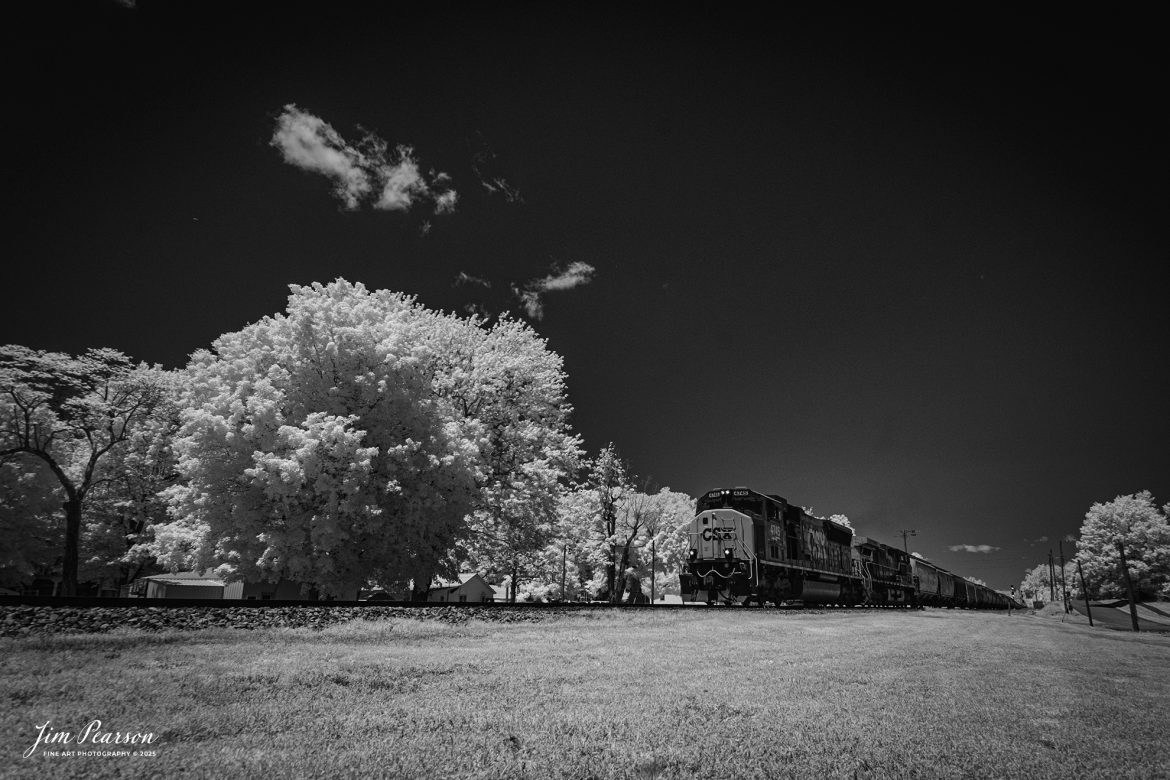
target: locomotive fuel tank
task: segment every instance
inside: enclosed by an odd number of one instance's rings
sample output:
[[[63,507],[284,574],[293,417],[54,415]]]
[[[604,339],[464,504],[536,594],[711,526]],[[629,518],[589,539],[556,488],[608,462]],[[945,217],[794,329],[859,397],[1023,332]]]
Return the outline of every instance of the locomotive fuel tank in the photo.
[[[801,583],[800,593],[795,594],[800,600],[806,603],[832,604],[841,602],[842,588],[840,584],[806,580]]]

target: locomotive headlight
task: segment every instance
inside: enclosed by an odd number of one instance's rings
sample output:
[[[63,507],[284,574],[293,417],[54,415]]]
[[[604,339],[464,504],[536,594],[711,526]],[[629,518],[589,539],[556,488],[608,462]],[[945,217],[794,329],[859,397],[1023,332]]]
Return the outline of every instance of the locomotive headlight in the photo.
[[[690,561],[694,561],[697,559],[698,553],[697,549],[693,548],[690,550],[689,557]]]
[[[732,548],[725,548],[723,552],[724,552],[724,556],[727,561],[732,561],[734,557],[734,552]]]

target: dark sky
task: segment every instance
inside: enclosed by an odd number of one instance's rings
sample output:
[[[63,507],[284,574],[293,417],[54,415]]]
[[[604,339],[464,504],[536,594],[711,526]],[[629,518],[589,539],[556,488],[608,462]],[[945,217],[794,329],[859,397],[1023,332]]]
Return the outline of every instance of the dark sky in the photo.
[[[173,368],[217,336],[282,308],[289,284],[346,279],[414,294],[433,309],[458,310],[471,303],[522,312],[509,288],[582,262],[596,269],[591,283],[544,294],[544,317],[533,324],[565,360],[577,428],[592,453],[612,439],[639,473],[690,495],[738,484],[781,494],[822,514],[846,513],[862,533],[901,545],[900,529],[917,529],[911,548],[955,571],[1006,588],[1078,526],[1091,503],[1145,488],[1170,501],[1170,329],[1167,324],[1165,48],[1153,16],[1036,14],[990,5],[947,16],[826,4],[814,12],[736,5],[395,5],[375,13],[366,3],[142,3],[47,3],[6,24],[5,285],[0,341],[73,352],[104,345]],[[368,133],[412,148],[423,166],[447,173],[460,199],[453,214],[345,209],[325,177],[290,166],[269,142],[288,103],[320,118],[351,142]],[[498,177],[521,198],[482,186]],[[455,285],[461,272],[493,283]]]

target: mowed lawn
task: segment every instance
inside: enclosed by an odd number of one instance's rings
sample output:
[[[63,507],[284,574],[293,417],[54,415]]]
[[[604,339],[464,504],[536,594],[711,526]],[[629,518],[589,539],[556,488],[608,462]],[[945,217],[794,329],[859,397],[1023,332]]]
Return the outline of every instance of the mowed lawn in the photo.
[[[534,624],[385,622],[357,623],[326,629],[139,633],[0,640],[0,768],[13,777],[321,777],[499,778],[990,777],[1170,777],[1170,637],[1092,629],[1019,613],[857,611],[824,613],[715,608],[680,612],[603,612]],[[106,730],[155,732],[157,757],[21,757],[47,720],[55,730],[78,731],[96,717]]]

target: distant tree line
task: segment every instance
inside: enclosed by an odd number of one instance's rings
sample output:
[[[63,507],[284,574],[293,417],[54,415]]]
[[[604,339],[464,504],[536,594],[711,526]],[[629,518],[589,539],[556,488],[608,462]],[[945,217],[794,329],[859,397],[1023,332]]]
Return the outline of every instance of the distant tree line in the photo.
[[[409,296],[340,281],[292,287],[286,310],[220,337],[174,372],[139,363],[112,349],[94,349],[78,357],[11,345],[0,349],[0,586],[16,587],[41,574],[56,579],[62,596],[75,594],[83,582],[115,588],[156,570],[208,569],[228,580],[295,580],[328,596],[372,585],[423,592],[434,579],[471,569],[509,583],[520,598],[626,598],[645,581],[659,594],[681,562],[687,544],[680,527],[693,515],[693,499],[637,480],[611,444],[590,460],[571,428],[563,361],[527,324],[504,316],[493,323],[429,310]]]
[[[1121,495],[1108,502],[1094,503],[1086,513],[1078,538],[1076,555],[1065,561],[1063,571],[1059,560],[1043,563],[1028,571],[1018,590],[1025,598],[1046,601],[1052,598],[1062,599],[1065,587],[1071,598],[1092,598],[1128,598],[1131,591],[1138,600],[1170,596],[1170,502],[1159,509],[1149,490],[1127,495]]]

